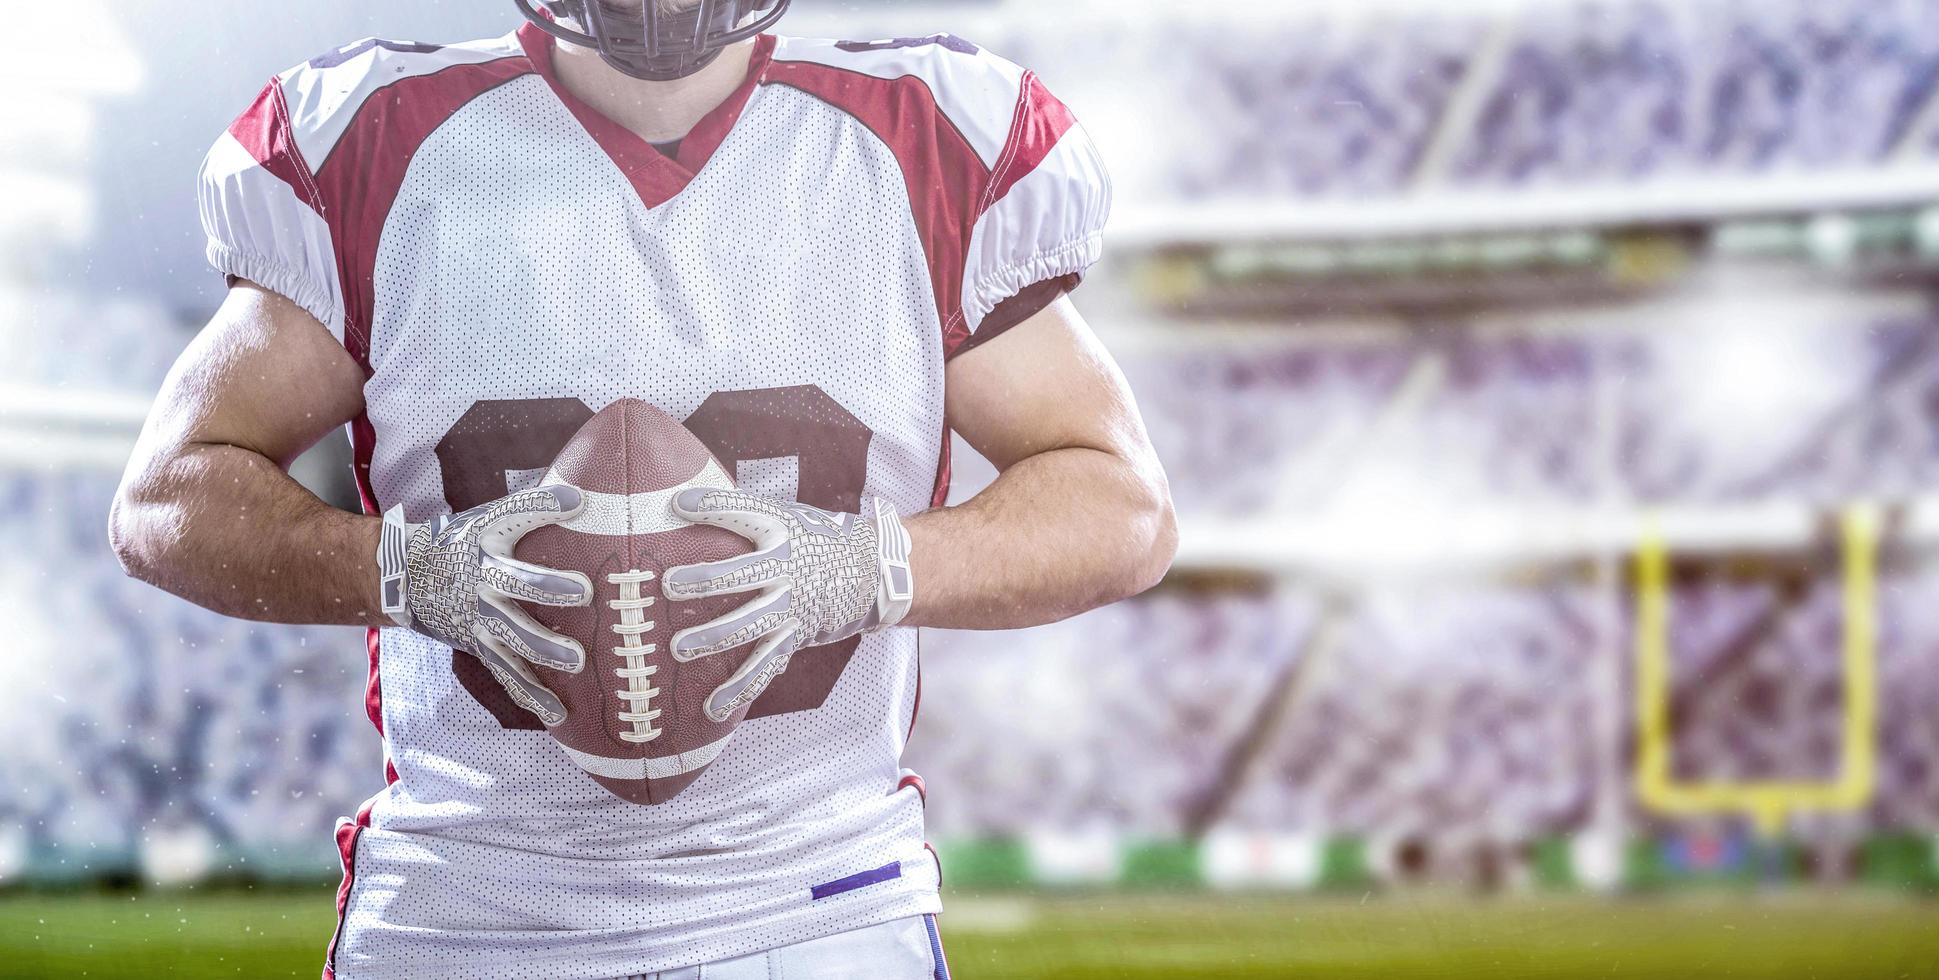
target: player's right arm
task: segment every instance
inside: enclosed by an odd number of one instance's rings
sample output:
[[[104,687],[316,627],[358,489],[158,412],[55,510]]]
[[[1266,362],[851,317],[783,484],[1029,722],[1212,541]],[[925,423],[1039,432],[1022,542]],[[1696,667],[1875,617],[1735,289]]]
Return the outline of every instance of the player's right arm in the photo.
[[[283,296],[237,279],[223,305],[172,367],[151,410],[112,506],[109,532],[114,551],[128,574],[211,610],[241,618],[293,624],[387,624],[379,599],[375,564],[382,520],[333,508],[287,475],[297,455],[362,412],[362,369],[316,318]]]
[[[110,541],[128,574],[206,607],[236,617],[288,623],[383,624],[375,563],[382,521],[333,508],[289,477],[287,467],[303,451],[362,412],[365,370],[345,344],[346,322],[333,234],[323,216],[328,210],[304,153],[304,140],[324,129],[328,114],[303,108],[324,88],[313,73],[299,67],[269,80],[250,107],[215,141],[195,184],[210,264],[231,284],[227,299],[170,370],[147,419],[110,512]]]
[[[364,366],[347,345],[353,335],[339,285],[335,233],[323,216],[331,211],[305,156],[304,142],[329,130],[329,93],[340,90],[301,66],[272,79],[209,151],[199,178],[199,202],[210,264],[230,278],[229,298],[172,369],[144,427],[110,512],[110,543],[129,574],[212,610],[242,618],[292,624],[399,625],[479,657],[519,703],[553,725],[564,711],[525,663],[567,670],[583,667],[583,650],[536,623],[516,601],[575,606],[590,602],[591,586],[583,574],[533,567],[510,554],[524,532],[573,517],[583,505],[569,487],[526,490],[455,515],[431,514],[414,524],[397,505],[382,519],[334,509],[289,477],[287,468],[306,448],[363,413]]]
[[[111,509],[109,535],[127,573],[206,608],[239,618],[290,624],[404,625],[480,657],[517,702],[552,725],[564,720],[564,708],[520,660],[573,671],[584,663],[579,645],[538,626],[509,599],[579,606],[590,599],[590,584],[583,575],[538,568],[503,554],[526,531],[577,512],[578,500],[558,500],[559,488],[529,490],[431,524],[392,523],[399,557],[397,608],[386,609],[378,559],[386,521],[333,508],[288,476],[288,467],[303,451],[362,412],[362,369],[319,321],[294,303],[252,283],[238,281],[219,312],[173,366],[150,413]],[[498,537],[498,548],[480,546],[485,537]]]

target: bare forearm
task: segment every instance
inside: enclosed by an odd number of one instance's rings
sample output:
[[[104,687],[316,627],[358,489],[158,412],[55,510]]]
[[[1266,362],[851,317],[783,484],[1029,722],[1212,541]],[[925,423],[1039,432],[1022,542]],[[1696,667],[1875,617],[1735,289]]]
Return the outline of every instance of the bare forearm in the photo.
[[[975,629],[1010,629],[1046,624],[1134,595],[1155,584],[1168,568],[1176,546],[1176,532],[1166,483],[1154,464],[1140,468],[1121,457],[1093,449],[1067,447],[1017,461],[980,494],[959,506],[913,516],[906,523],[913,540],[912,562],[917,596],[905,625]]]
[[[379,611],[374,561],[381,521],[330,507],[259,453],[227,445],[192,444],[167,455],[122,489],[111,516],[111,539],[129,574],[201,606],[234,617],[278,623],[367,625],[387,621]]]

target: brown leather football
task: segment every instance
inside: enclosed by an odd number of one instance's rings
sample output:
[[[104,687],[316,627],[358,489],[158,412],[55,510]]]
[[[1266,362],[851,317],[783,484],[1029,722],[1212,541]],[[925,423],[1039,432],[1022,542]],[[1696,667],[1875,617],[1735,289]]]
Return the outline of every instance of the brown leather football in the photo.
[[[673,633],[733,610],[747,595],[669,602],[659,583],[666,568],[746,554],[751,544],[729,531],[685,522],[670,511],[672,495],[688,487],[730,488],[733,480],[698,439],[680,423],[646,401],[623,398],[594,415],[562,450],[543,482],[578,487],[586,504],[577,519],[527,533],[514,551],[517,558],[551,568],[584,572],[594,585],[593,602],[577,609],[526,605],[539,622],[584,646],[585,666],[579,673],[534,668],[568,710],[566,720],[549,731],[578,765],[609,791],[635,804],[663,803],[691,784],[722,751],[747,709],[741,707],[722,722],[712,722],[702,708],[709,694],[736,671],[749,652],[749,646],[680,664],[669,653]]]

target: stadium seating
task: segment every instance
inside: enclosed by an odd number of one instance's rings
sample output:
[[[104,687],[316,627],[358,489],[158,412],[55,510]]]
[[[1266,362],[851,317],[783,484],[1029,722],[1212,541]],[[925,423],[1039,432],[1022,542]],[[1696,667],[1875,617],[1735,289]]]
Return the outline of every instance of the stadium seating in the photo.
[[[1394,582],[1341,600],[1325,583],[1288,578],[1239,592],[1179,585],[1051,627],[1014,633],[925,633],[925,699],[907,763],[927,777],[931,833],[939,838],[1092,832],[1166,838],[1209,818],[1237,832],[1522,843],[1583,829],[1630,759],[1606,757],[1605,722],[1629,745],[1629,699],[1606,688],[1635,639],[1579,575],[1532,581]],[[1724,1],[1531,5],[1507,23],[1475,13],[1295,20],[1244,37],[1187,20],[1078,46],[1031,34],[977,39],[1038,69],[1081,110],[1099,87],[1131,83],[1110,59],[1168,65],[1175,130],[1142,161],[1139,191],[1182,200],[1388,195],[1406,190],[1436,139],[1447,154],[1445,180],[1470,189],[1634,182],[1668,176],[1832,170],[1880,162],[1904,143],[1939,79],[1939,5],[1912,0]],[[1448,508],[1582,506],[1609,495],[1658,505],[1899,498],[1939,484],[1931,410],[1939,396],[1939,321],[1910,315],[1823,325],[1843,368],[1816,410],[1769,422],[1755,441],[1663,408],[1685,386],[1677,338],[1654,332],[1504,331],[1458,320],[1348,338],[1287,333],[1244,345],[1177,344],[1122,352],[1185,523],[1320,512],[1359,491],[1350,474],[1388,466],[1390,478],[1430,486]],[[132,868],[150,838],[195,828],[236,859],[326,871],[330,824],[383,784],[380,747],[363,713],[364,654],[359,630],[265,626],[222,618],[123,577],[103,539],[113,472],[43,466],[21,457],[0,468],[0,547],[20,559],[0,566],[0,594],[25,597],[0,674],[0,831],[20,832],[42,873],[94,874]],[[1829,566],[1794,595],[1761,581],[1681,581],[1672,592],[1676,771],[1696,779],[1825,778],[1838,761],[1840,594]],[[1876,803],[1856,823],[1879,832],[1939,827],[1939,572],[1888,561],[1880,609],[1881,755]],[[149,394],[189,334],[175,318],[136,303],[0,296],[9,345],[0,383]],[[1456,91],[1493,50],[1469,129],[1443,134]],[[1254,728],[1284,685],[1293,685],[1283,724]],[[1103,141],[1150,124],[1142,118],[1093,123]],[[1764,618],[1775,624],[1754,644],[1738,641]],[[1913,152],[1939,155],[1939,127]]]

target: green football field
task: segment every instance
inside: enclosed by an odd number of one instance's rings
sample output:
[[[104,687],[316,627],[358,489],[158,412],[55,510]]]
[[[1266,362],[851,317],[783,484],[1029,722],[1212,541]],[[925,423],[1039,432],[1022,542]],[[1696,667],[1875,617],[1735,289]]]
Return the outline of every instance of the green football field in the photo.
[[[1108,977],[1552,977],[1939,978],[1939,905],[1868,892],[1786,894],[1682,896],[1668,899],[1509,898],[1489,900],[1415,894],[1340,898],[1175,894],[953,895],[943,926],[951,965],[961,978]],[[126,894],[16,894],[0,897],[0,977],[317,976],[320,952],[334,922],[330,891],[222,891]]]

